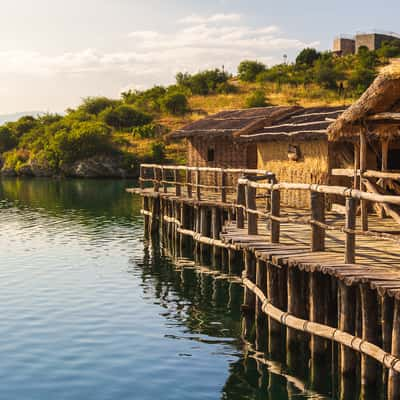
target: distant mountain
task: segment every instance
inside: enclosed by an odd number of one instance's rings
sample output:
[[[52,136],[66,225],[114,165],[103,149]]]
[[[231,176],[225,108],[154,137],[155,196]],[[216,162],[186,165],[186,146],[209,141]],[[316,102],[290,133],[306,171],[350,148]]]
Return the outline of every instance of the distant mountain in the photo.
[[[7,122],[11,122],[15,121],[24,116],[35,116],[44,112],[40,111],[28,111],[26,112],[19,112],[17,113],[0,115],[0,125],[1,125]]]

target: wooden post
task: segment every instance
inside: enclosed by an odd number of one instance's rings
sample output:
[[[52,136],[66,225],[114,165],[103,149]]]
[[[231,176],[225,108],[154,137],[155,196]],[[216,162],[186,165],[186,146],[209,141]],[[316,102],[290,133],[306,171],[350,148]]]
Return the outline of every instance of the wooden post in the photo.
[[[326,305],[326,299],[325,286],[324,278],[320,272],[312,272],[309,276],[309,286],[310,290],[309,297],[309,320],[313,322],[324,324],[327,312]],[[325,351],[325,344],[324,340],[312,334],[310,345],[312,359],[319,355],[322,355]]]
[[[256,211],[257,207],[256,206],[256,189],[251,186],[250,185],[250,181],[246,186],[246,207],[248,210],[252,210]],[[257,215],[251,212],[247,211],[248,230],[248,234],[251,235],[257,235],[258,232],[257,221],[258,220]]]
[[[187,194],[188,198],[192,198],[192,174],[190,169],[186,170],[186,176]]]
[[[360,148],[358,143],[354,143],[354,174],[353,187],[354,189],[358,189],[360,187],[359,180],[360,160]]]
[[[356,311],[355,307],[356,303],[356,295],[355,288],[347,286],[341,280],[338,285],[338,315],[339,329],[343,331],[354,335],[355,331],[355,317]],[[356,355],[354,351],[341,344],[340,347],[340,376],[347,376],[354,373],[356,369]]]
[[[305,301],[307,294],[305,293],[304,280],[302,275],[304,272],[300,271],[296,268],[288,268],[287,287],[288,306],[287,307],[288,313],[292,314],[297,317],[305,319],[307,317],[306,312],[306,301]],[[304,339],[305,335],[303,332],[297,331],[295,329],[287,328],[287,342],[288,354],[290,349],[298,346]]]
[[[325,224],[325,194],[317,192],[311,191],[311,219],[317,221]],[[325,229],[314,224],[312,224],[312,233],[311,250],[312,252],[323,251],[325,250]]]
[[[163,180],[162,185],[164,193],[166,193],[168,192],[167,179],[167,170],[165,170],[162,166],[161,168],[161,172],[162,182]]]
[[[226,189],[227,183],[227,174],[224,169],[223,171],[222,169],[221,178],[221,201],[224,203],[226,203],[227,199],[227,193]]]
[[[283,308],[280,300],[281,298],[279,279],[279,274],[280,270],[276,267],[269,263],[267,265],[267,297],[273,306],[279,308]],[[270,335],[279,335],[282,329],[280,323],[269,317],[268,319],[269,331]]]
[[[140,189],[144,190],[144,185],[145,181],[144,183],[145,173],[145,169],[141,164],[140,167],[140,174],[139,181]]]
[[[153,170],[153,175],[154,183],[153,181],[154,190],[155,192],[159,192],[160,184],[159,169],[158,167],[154,167]]]
[[[367,141],[366,134],[364,128],[360,132],[360,189],[362,192],[365,188],[363,181],[363,175],[367,168]],[[368,229],[368,202],[364,200],[361,200],[361,213],[362,229],[367,232]]]
[[[142,208],[145,213],[144,214],[144,233],[145,239],[148,239],[149,238],[150,224],[150,218],[148,214],[147,213],[149,210],[149,197],[145,196],[142,196]]]
[[[201,172],[198,168],[196,171],[196,197],[199,202],[201,199],[201,186],[200,188],[201,182]]]
[[[355,230],[356,224],[356,200],[347,196],[346,201],[346,216],[345,227],[346,229]],[[347,232],[345,242],[345,258],[344,262],[347,264],[351,264],[355,263],[355,234]]]
[[[381,166],[381,170],[384,172],[388,170],[388,162],[389,146],[390,140],[386,138],[387,139],[382,139],[381,144],[382,161]],[[385,218],[386,217],[386,213],[384,208],[383,207],[379,207],[379,213],[381,218]],[[387,180],[383,178],[381,182],[381,186],[385,192],[387,188]]]
[[[239,183],[237,190],[237,203],[238,207],[236,213],[236,218],[237,228],[242,229],[244,228],[244,211],[242,207],[245,207],[246,203],[245,186],[246,185],[240,184]]]
[[[177,197],[180,197],[181,195],[181,186],[180,175],[180,171],[175,169],[174,171],[175,189],[175,193]]]
[[[383,350],[389,353],[391,352],[392,336],[393,324],[394,302],[394,298],[387,296],[389,295],[385,295],[381,297],[381,315],[382,337],[382,346]]]
[[[375,290],[371,290],[367,285],[362,285],[360,289],[361,291],[362,319],[362,339],[379,346],[378,339],[378,307],[377,294]],[[361,355],[361,386],[375,385],[377,381],[378,363],[373,359],[365,355]]]
[[[280,190],[272,190],[271,193],[271,216],[274,217],[280,217]],[[273,219],[271,219],[271,243],[279,243],[280,239],[280,222]]]
[[[392,334],[392,339],[391,354],[396,357],[400,357],[400,300],[396,299],[394,303],[393,329]],[[400,397],[400,374],[392,370],[389,371],[388,386],[388,400],[398,400]]]

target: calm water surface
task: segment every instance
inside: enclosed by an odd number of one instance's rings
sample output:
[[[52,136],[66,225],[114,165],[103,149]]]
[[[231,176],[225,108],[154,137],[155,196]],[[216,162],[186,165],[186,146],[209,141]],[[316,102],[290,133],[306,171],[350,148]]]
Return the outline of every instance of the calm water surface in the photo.
[[[239,285],[201,273],[193,268],[179,268],[158,249],[153,249],[144,242],[142,220],[139,214],[139,199],[125,194],[124,189],[134,183],[128,181],[30,180],[2,179],[0,185],[0,399],[28,400],[63,399],[85,400],[120,399],[295,399],[317,398],[315,393],[308,391],[302,380],[289,375],[279,363],[269,363],[269,368],[245,355],[247,347],[241,338],[242,327],[240,312],[242,289]]]

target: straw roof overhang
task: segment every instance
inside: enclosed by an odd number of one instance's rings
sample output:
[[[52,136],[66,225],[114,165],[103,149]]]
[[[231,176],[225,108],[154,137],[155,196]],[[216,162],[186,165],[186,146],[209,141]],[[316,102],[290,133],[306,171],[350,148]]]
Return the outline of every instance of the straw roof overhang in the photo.
[[[358,136],[363,129],[370,137],[391,137],[400,136],[400,62],[398,61],[384,68],[372,84],[361,97],[328,128],[328,136],[330,141],[347,140],[351,140]]]
[[[276,120],[267,126],[265,126],[256,133],[250,134],[242,134],[239,140],[247,142],[287,141],[300,140],[315,140],[327,138],[327,129],[331,122],[337,118],[345,111],[345,107],[314,107],[312,108],[301,108]]]
[[[248,133],[257,131],[271,121],[293,111],[298,109],[298,107],[285,107],[273,106],[271,107],[255,108],[239,110],[224,111],[199,120],[189,124],[180,129],[173,132],[168,135],[168,139],[178,139],[198,137],[223,138],[233,137],[240,132],[246,132]]]

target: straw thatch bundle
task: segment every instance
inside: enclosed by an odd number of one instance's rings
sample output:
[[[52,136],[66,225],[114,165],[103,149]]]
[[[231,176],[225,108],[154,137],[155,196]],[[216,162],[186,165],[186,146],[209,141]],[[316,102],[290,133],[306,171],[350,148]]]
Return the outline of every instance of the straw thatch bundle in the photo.
[[[384,68],[372,84],[356,103],[355,103],[340,116],[336,121],[332,123],[328,129],[328,139],[334,141],[358,136],[360,130],[365,128],[369,134],[383,137],[400,136],[399,121],[394,120],[390,113],[400,113],[400,63],[396,62]],[[372,121],[371,117],[383,113],[388,113],[385,115]]]

